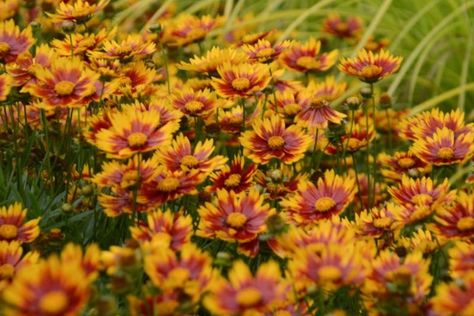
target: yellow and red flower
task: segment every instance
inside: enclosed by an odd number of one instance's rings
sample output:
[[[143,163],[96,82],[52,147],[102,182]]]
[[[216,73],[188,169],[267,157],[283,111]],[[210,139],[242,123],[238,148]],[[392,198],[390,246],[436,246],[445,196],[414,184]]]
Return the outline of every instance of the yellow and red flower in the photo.
[[[189,215],[185,215],[181,212],[171,212],[171,210],[165,211],[156,211],[148,213],[146,223],[140,223],[136,226],[130,228],[132,237],[141,243],[151,242],[152,244],[155,239],[164,240],[169,240],[170,248],[176,251],[181,249],[184,245],[190,241],[193,230],[192,219]]]
[[[471,274],[464,277],[461,282],[454,282],[447,284],[441,284],[437,287],[436,294],[431,300],[432,309],[435,316],[448,315],[453,315],[468,316],[474,314],[474,274]]]
[[[241,261],[237,261],[233,265],[228,275],[229,281],[219,279],[213,283],[209,295],[204,298],[204,306],[212,313],[218,315],[263,315],[266,313],[271,313],[277,305],[284,301],[290,288],[288,282],[282,278],[278,264],[272,261],[269,261],[259,266],[256,276],[252,276],[249,268]]]
[[[52,60],[50,67],[45,67],[39,66],[34,68],[35,81],[29,85],[25,86],[21,91],[28,92],[34,96],[40,98],[40,102],[46,107],[74,108],[88,105],[88,98],[96,92],[96,88],[95,84],[99,79],[99,75],[87,68],[84,63],[77,58],[57,58]]]
[[[180,69],[193,72],[202,73],[214,74],[217,70],[217,68],[225,63],[229,63],[233,65],[237,65],[248,61],[248,58],[245,53],[239,50],[229,48],[223,49],[218,47],[214,47],[207,51],[206,55],[200,57],[196,56],[190,59],[188,63],[181,63],[176,66]]]
[[[141,160],[139,163],[140,158],[136,156],[129,160],[127,164],[121,164],[117,161],[106,162],[102,166],[103,171],[95,175],[93,182],[98,185],[99,189],[102,191],[98,199],[106,214],[113,217],[125,213],[131,214],[135,210],[139,212],[143,212],[151,208],[147,200],[137,196],[136,201],[134,198],[134,190],[140,191],[144,186],[146,182],[150,181],[161,171],[157,167],[158,163],[156,159],[152,158],[147,160]]]
[[[347,39],[358,39],[362,30],[363,26],[361,18],[354,16],[348,16],[345,20],[341,18],[338,14],[332,14],[327,17],[323,23],[323,31],[329,34],[331,34],[337,37]]]
[[[336,124],[341,124],[341,121],[347,116],[342,113],[337,111],[331,107],[329,102],[325,100],[318,97],[313,97],[303,104],[301,109],[295,117],[295,122],[300,125],[313,129],[317,128],[322,129],[327,128],[329,122]]]
[[[281,201],[281,206],[285,209],[285,214],[289,220],[299,225],[308,226],[314,225],[320,220],[330,218],[343,212],[346,207],[353,201],[356,191],[355,181],[353,177],[343,177],[335,174],[334,170],[328,170],[318,179],[316,185],[309,181],[303,181],[299,183],[298,190],[287,198]]]
[[[258,235],[266,231],[266,220],[275,213],[275,209],[271,208],[268,204],[264,204],[264,198],[256,191],[236,193],[232,191],[218,190],[217,197],[212,203],[208,202],[198,209],[200,220],[197,235],[206,238],[217,238],[225,241],[236,242],[243,244],[255,241]]]
[[[250,61],[263,63],[267,63],[271,62],[277,58],[282,52],[290,46],[290,41],[285,41],[279,44],[272,45],[272,43],[265,39],[259,39],[258,42],[251,44],[245,44],[241,46],[242,50],[246,53]]]
[[[328,53],[319,54],[320,52],[321,42],[312,37],[306,43],[293,42],[280,56],[280,61],[289,69],[301,72],[316,71],[326,71],[332,67],[336,62],[338,51],[334,50]]]
[[[75,244],[69,243],[63,249],[61,253],[61,260],[64,265],[76,265],[81,267],[88,281],[93,282],[98,278],[101,267],[101,250],[97,244],[91,244],[86,247],[85,251],[82,250],[80,246]]]
[[[183,113],[192,117],[199,117],[205,120],[209,117],[214,114],[218,106],[218,103],[215,94],[207,89],[201,90],[195,90],[187,86],[182,89],[178,90],[174,92],[171,98],[171,102],[175,109],[179,110]]]
[[[81,266],[77,264],[69,264],[59,259],[55,256],[51,256],[47,260],[43,260],[36,264],[29,265],[24,267],[18,271],[11,285],[6,288],[3,294],[3,298],[8,304],[4,305],[3,312],[7,315],[27,315],[70,316],[79,314],[83,309],[87,303],[91,291],[90,282]]]
[[[421,252],[416,252],[410,253],[403,259],[393,252],[385,250],[376,258],[371,261],[372,269],[365,281],[362,290],[365,295],[365,305],[368,310],[383,310],[383,306],[387,304],[399,304],[413,312],[418,311],[416,314],[421,314],[422,303],[426,298],[429,293],[431,283],[433,278],[429,273],[429,259],[424,259]]]
[[[152,151],[157,149],[161,146],[166,146],[170,144],[172,139],[172,135],[179,127],[178,122],[168,122],[162,126],[159,113],[155,111],[137,111],[136,107],[131,106],[120,112],[117,112],[110,115],[110,122],[111,126],[107,129],[103,128],[98,131],[96,137],[96,141],[97,147],[107,153],[109,156],[121,159],[129,158],[135,154]]]
[[[425,219],[427,217],[444,205],[452,201],[455,193],[454,191],[449,191],[449,184],[447,179],[439,184],[434,183],[432,179],[424,177],[423,178],[413,179],[405,175],[404,175],[398,187],[390,187],[388,191],[395,201],[403,207],[401,210],[393,215],[397,220],[405,224],[412,223]]]
[[[376,53],[362,49],[355,58],[342,58],[340,62],[339,69],[346,74],[359,78],[360,80],[368,83],[372,83],[380,80],[392,74],[398,70],[402,61],[402,57],[395,57],[387,51],[381,50],[380,52]]]
[[[245,166],[245,160],[242,156],[238,155],[232,161],[230,165],[224,165],[221,170],[211,174],[210,178],[213,182],[209,189],[211,191],[216,191],[220,189],[224,189],[228,191],[233,191],[237,193],[248,190],[251,185],[253,177],[258,167],[255,164],[251,163]]]
[[[214,277],[211,258],[207,253],[203,252],[192,244],[187,244],[182,247],[179,258],[173,249],[165,248],[156,249],[154,253],[147,255],[144,260],[144,267],[145,271],[155,286],[165,293],[174,292],[179,292],[182,296],[186,295],[189,299],[188,302],[197,303],[212,281]]]
[[[402,178],[403,175],[418,175],[422,176],[428,174],[432,169],[431,165],[428,164],[419,159],[414,155],[410,152],[396,152],[390,155],[383,153],[379,154],[377,161],[381,166],[381,171],[382,175],[388,179],[399,182]]]
[[[83,0],[76,0],[68,4],[66,1],[61,1],[54,14],[48,12],[48,15],[53,22],[58,23],[66,21],[70,21],[76,23],[84,22],[88,20],[90,16],[98,12],[106,7],[110,0],[101,0],[97,3],[91,3],[91,1]]]
[[[281,199],[285,197],[298,190],[298,186],[300,182],[308,181],[308,174],[301,172],[295,172],[291,166],[284,165],[277,169],[271,169],[264,173],[263,171],[257,170],[255,177],[255,183],[263,188],[269,195],[268,199],[275,200]]]
[[[393,232],[397,227],[395,220],[391,211],[398,206],[392,203],[388,203],[386,206],[382,207],[373,208],[369,210],[364,210],[361,212],[355,214],[355,218],[353,223],[351,223],[356,231],[357,235],[367,238],[379,238],[385,235]]]
[[[256,162],[262,164],[267,164],[272,159],[276,159],[280,160],[286,164],[290,164],[302,159],[311,142],[311,138],[300,127],[293,125],[285,128],[285,121],[280,117],[275,115],[268,119],[256,119],[252,125],[252,130],[244,132],[240,138],[241,143],[244,148],[244,155],[252,159]]]
[[[157,153],[157,158],[159,162],[165,166],[171,171],[175,171],[182,170],[182,171],[197,170],[205,176],[206,176],[210,173],[223,167],[227,160],[227,158],[220,155],[215,156],[211,158],[212,153],[214,149],[214,141],[209,139],[202,142],[201,141],[196,144],[194,150],[192,147],[189,139],[182,134],[179,134],[170,146],[160,149]]]
[[[253,64],[247,63],[233,64],[226,62],[218,67],[217,70],[219,77],[213,77],[211,84],[219,95],[225,98],[246,97],[254,95],[256,93],[261,91],[267,87],[271,79],[269,72],[269,68],[266,65],[257,63]]]
[[[474,154],[474,130],[469,133],[463,134],[456,136],[454,131],[445,127],[441,129],[437,129],[435,133],[430,137],[418,139],[410,149],[413,154],[426,163],[429,163],[438,166],[456,164],[461,164],[470,159]]]
[[[451,275],[455,278],[461,279],[465,276],[469,274],[473,274],[474,270],[474,244],[467,242],[457,241],[454,246],[448,250],[449,258],[449,270]]]
[[[27,211],[19,202],[5,207],[0,207],[0,241],[17,241],[21,243],[30,243],[38,237],[40,232],[39,224],[40,218],[38,218],[25,222]]]
[[[9,63],[14,62],[19,55],[25,52],[27,52],[34,42],[34,39],[32,35],[32,31],[31,27],[27,27],[21,31],[19,27],[15,25],[15,21],[11,20],[0,22],[0,63]]]
[[[32,251],[23,256],[23,250],[20,242],[16,241],[9,242],[7,241],[0,241],[0,293],[9,285],[15,276],[16,272],[23,267],[29,265],[34,264],[38,261],[39,257],[39,253]]]
[[[119,82],[121,83],[119,90],[123,95],[134,98],[142,97],[151,94],[149,89],[155,78],[156,74],[156,69],[148,68],[143,61],[138,61],[129,64],[121,69]]]
[[[20,8],[20,0],[5,0],[1,2],[0,3],[0,21],[3,21],[12,18],[17,13],[19,8]]]
[[[364,279],[367,273],[367,270],[364,264],[360,246],[350,245],[346,245],[342,247],[338,244],[328,244],[321,247],[320,245],[309,245],[296,251],[289,264],[289,268],[297,291],[304,289],[307,291],[315,285],[329,291],[335,290],[341,287],[349,285],[359,285]]]
[[[167,45],[167,46],[174,47],[184,46],[204,39],[208,33],[221,24],[222,19],[218,17],[214,18],[208,15],[200,17],[183,13],[174,18],[163,23],[163,31],[161,35],[160,42]]]
[[[439,237],[447,240],[460,239],[464,239],[468,240],[474,237],[474,193],[467,193],[463,191],[459,191],[456,197],[455,202],[451,205],[442,205],[442,207],[437,208],[435,215],[433,228]]]
[[[112,40],[108,40],[104,41],[99,50],[89,50],[88,55],[95,59],[117,60],[123,63],[129,62],[129,61],[142,59],[152,54],[156,51],[156,47],[155,43],[146,40],[143,36],[136,34],[131,34],[119,42]]]
[[[58,55],[68,57],[72,55],[75,56],[81,56],[83,60],[88,52],[92,52],[105,40],[111,37],[116,33],[117,29],[115,27],[112,31],[108,32],[104,29],[103,29],[96,34],[92,33],[80,34],[82,33],[72,33],[70,36],[63,39],[62,40],[56,39],[51,42],[51,46],[55,48],[55,50]]]

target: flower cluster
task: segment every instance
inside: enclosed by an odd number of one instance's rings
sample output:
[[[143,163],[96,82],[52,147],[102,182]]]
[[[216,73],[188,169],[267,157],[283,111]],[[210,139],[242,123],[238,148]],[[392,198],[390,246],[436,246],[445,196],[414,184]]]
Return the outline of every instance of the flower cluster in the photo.
[[[386,50],[387,41],[364,37],[364,23],[360,17],[331,14],[321,23],[322,38],[300,36],[279,30],[252,31],[245,17],[235,16],[241,2],[215,6],[216,15],[198,15],[200,2],[182,13],[172,1],[147,6],[149,1],[68,0],[26,1],[0,0],[0,176],[2,204],[0,208],[0,315],[14,315],[300,315],[473,315],[474,311],[474,183],[469,172],[474,158],[474,122],[459,109],[433,109],[418,113],[394,105],[385,83],[396,76],[404,59]],[[122,23],[128,15],[137,19],[136,24]],[[349,58],[351,47],[361,47]]]

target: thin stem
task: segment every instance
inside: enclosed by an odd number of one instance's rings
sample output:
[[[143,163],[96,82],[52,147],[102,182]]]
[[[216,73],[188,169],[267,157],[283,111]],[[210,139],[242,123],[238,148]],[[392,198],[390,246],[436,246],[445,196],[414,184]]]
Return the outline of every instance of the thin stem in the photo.
[[[371,202],[368,206],[372,207],[375,205],[376,195],[376,179],[377,163],[376,159],[377,153],[376,143],[374,141],[374,145],[372,146],[373,156],[373,166],[372,187],[372,198]],[[376,132],[376,106],[374,94],[374,86],[372,82],[370,85],[373,116],[373,125],[374,123],[373,130],[375,134]]]
[[[360,203],[361,211],[363,208],[363,201],[362,199],[360,187],[359,180],[358,172],[356,163],[355,154],[353,153],[350,155],[352,156],[354,171],[355,171],[355,175],[357,188],[357,193]]]

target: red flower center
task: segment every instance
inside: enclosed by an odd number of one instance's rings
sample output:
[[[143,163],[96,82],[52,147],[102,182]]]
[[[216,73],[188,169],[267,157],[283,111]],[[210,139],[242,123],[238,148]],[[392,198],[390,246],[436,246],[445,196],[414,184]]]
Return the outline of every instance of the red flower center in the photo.
[[[233,80],[231,84],[234,89],[240,91],[246,90],[250,87],[250,83],[249,79],[242,77],[241,78],[237,78]]]
[[[59,81],[61,82],[56,83],[54,89],[57,94],[61,96],[66,96],[72,94],[73,90],[74,92],[75,84],[71,82],[66,80]]]

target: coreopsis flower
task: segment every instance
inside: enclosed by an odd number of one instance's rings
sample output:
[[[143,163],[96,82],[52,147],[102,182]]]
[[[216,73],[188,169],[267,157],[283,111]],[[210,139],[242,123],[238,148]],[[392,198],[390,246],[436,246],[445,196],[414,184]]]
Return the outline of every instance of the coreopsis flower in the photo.
[[[435,222],[432,227],[438,236],[446,240],[461,239],[465,239],[467,240],[474,237],[474,193],[467,193],[463,191],[458,191],[455,201],[452,205],[443,205],[436,209],[434,220]]]
[[[76,0],[70,3],[61,1],[56,9],[56,13],[47,13],[50,18],[54,23],[58,23],[62,22],[69,21],[76,23],[80,23],[88,20],[91,15],[95,14],[105,8],[111,0],[101,0],[97,3],[92,3],[86,0]]]
[[[441,284],[437,287],[435,296],[431,299],[432,311],[437,316],[447,315],[452,316],[456,315],[463,316],[468,316],[474,314],[474,274],[469,274],[462,279],[462,282],[454,282],[447,284]]]
[[[474,244],[467,242],[457,241],[454,246],[448,250],[449,258],[449,270],[451,275],[455,278],[462,279],[465,275],[470,274],[474,271]]]
[[[211,84],[219,95],[225,98],[246,97],[251,96],[256,93],[261,91],[267,87],[271,79],[269,72],[269,68],[266,65],[257,63],[255,64],[246,63],[234,64],[227,62],[218,67],[217,70],[219,77],[213,77]]]
[[[308,290],[315,285],[330,291],[335,290],[343,286],[360,284],[364,279],[367,273],[363,260],[364,259],[359,252],[362,249],[353,245],[347,245],[342,247],[337,244],[330,244],[322,246],[319,245],[309,245],[296,251],[289,264],[289,270],[294,281],[297,290]]]
[[[454,191],[449,191],[449,184],[447,178],[440,184],[434,183],[432,179],[424,177],[423,178],[413,179],[405,175],[397,187],[390,187],[388,191],[395,201],[404,207],[393,215],[398,221],[405,224],[413,223],[425,219],[442,206],[452,201],[455,193]]]
[[[244,155],[252,159],[256,162],[262,164],[266,164],[273,159],[277,159],[286,164],[291,164],[303,158],[305,153],[311,142],[310,136],[303,131],[300,127],[293,125],[286,127],[285,121],[280,117],[275,115],[268,119],[256,119],[252,125],[252,130],[244,132],[240,138],[241,143],[244,148]]]
[[[386,178],[395,181],[399,182],[402,178],[403,175],[418,175],[422,176],[427,174],[432,171],[431,165],[424,162],[418,158],[410,152],[396,152],[390,155],[384,153],[380,153],[376,161],[381,165],[381,174]]]
[[[205,140],[204,142],[200,141],[192,148],[189,139],[182,134],[180,134],[172,141],[171,145],[159,150],[156,154],[159,162],[165,166],[171,171],[184,170],[182,171],[197,170],[204,175],[208,175],[210,173],[223,167],[227,160],[227,158],[220,155],[212,157],[211,156],[214,149],[214,141],[210,139]]]
[[[268,241],[267,243],[272,250],[279,256],[283,258],[292,258],[298,250],[308,247],[320,248],[321,249],[329,245],[339,245],[341,248],[356,242],[355,231],[352,226],[347,220],[343,221],[338,217],[334,217],[329,220],[321,221],[310,227],[299,227],[292,225],[288,226],[288,230],[276,236]]]
[[[320,53],[321,42],[312,37],[307,42],[303,43],[293,42],[290,47],[283,52],[280,56],[280,61],[289,69],[301,72],[315,71],[319,71],[321,72],[326,71],[332,67],[336,62],[338,54],[338,50],[334,50],[328,53]]]
[[[159,113],[155,111],[138,111],[132,106],[126,108],[122,111],[111,114],[110,119],[111,126],[107,129],[103,128],[98,131],[96,137],[96,144],[99,149],[107,153],[109,156],[121,159],[126,159],[138,153],[153,151],[160,147],[169,145],[172,139],[172,135],[179,127],[179,123],[175,122],[168,122],[162,126]]]
[[[289,220],[299,225],[310,226],[323,219],[330,218],[343,212],[348,205],[353,201],[356,191],[355,181],[353,177],[343,177],[335,174],[334,170],[328,170],[319,178],[315,184],[309,181],[303,181],[299,183],[297,192],[282,200],[280,204],[285,209],[285,214]]]
[[[193,195],[198,193],[197,186],[203,182],[204,178],[202,174],[197,170],[184,171],[180,170],[172,172],[165,167],[160,165],[157,175],[153,177],[150,181],[145,183],[143,189],[140,190],[139,195],[145,199],[151,208],[156,207],[164,203],[178,199],[185,195]]]
[[[325,148],[325,152],[329,154],[335,154],[339,151],[344,151],[344,148],[347,152],[352,153],[367,148],[367,142],[371,143],[375,138],[376,134],[374,130],[373,125],[369,125],[368,130],[365,125],[366,124],[354,123],[351,130],[351,124],[346,124],[345,126],[346,134],[340,137],[340,143],[343,146],[335,146],[335,144],[329,143]]]
[[[93,52],[102,42],[111,37],[115,34],[117,29],[115,27],[112,31],[108,32],[104,29],[100,30],[97,34],[91,33],[82,34],[80,33],[73,33],[68,37],[61,40],[55,39],[51,42],[51,46],[55,48],[56,53],[61,56],[65,56],[68,57],[72,55],[75,56],[82,56],[83,59],[88,52]]]
[[[337,82],[334,76],[326,76],[323,81],[317,82],[319,81],[310,81],[307,87],[303,91],[304,94],[310,96],[310,98],[315,98],[325,100],[330,102],[335,100],[341,96],[345,92],[347,88],[347,82]]]
[[[272,45],[272,43],[265,39],[259,39],[256,43],[250,44],[245,44],[241,46],[242,50],[246,53],[250,61],[263,63],[267,63],[271,62],[277,58],[284,50],[290,46],[290,41],[284,41],[281,43]]]
[[[46,68],[50,68],[51,62],[57,55],[54,50],[47,45],[41,44],[36,47],[34,58],[29,51],[27,51],[18,55],[15,61],[6,65],[6,69],[8,74],[13,78],[13,85],[18,87],[27,85],[33,83],[36,79],[34,75],[34,70],[37,65],[40,65]]]
[[[378,52],[382,50],[382,49],[386,49],[391,43],[390,39],[389,39],[385,37],[381,37],[370,35],[364,47],[366,50],[374,52]]]
[[[253,277],[249,268],[241,261],[237,261],[233,265],[228,275],[229,281],[221,279],[213,283],[211,287],[210,294],[204,298],[204,306],[212,313],[218,315],[261,315],[272,312],[277,305],[284,301],[290,288],[286,280],[282,278],[278,264],[272,261],[269,261],[260,265],[256,273]]]
[[[143,61],[136,61],[138,62],[131,63],[121,69],[119,82],[121,83],[119,90],[123,95],[136,98],[142,96],[149,95],[150,93],[148,90],[153,82],[156,74],[155,70],[147,67]]]
[[[364,210],[361,212],[355,214],[355,218],[353,223],[351,223],[355,230],[357,235],[362,237],[369,238],[379,238],[385,235],[393,232],[397,227],[395,220],[391,212],[392,208],[400,207],[395,204],[390,203],[383,207],[373,208],[369,210]]]
[[[246,167],[245,159],[240,155],[235,156],[230,165],[224,165],[221,170],[217,171],[209,176],[213,184],[209,188],[209,190],[214,192],[220,189],[224,189],[228,191],[233,191],[237,193],[248,190],[251,185],[253,177],[257,170],[257,166],[251,162]]]
[[[425,162],[437,166],[457,164],[461,164],[470,159],[474,154],[474,130],[469,133],[456,136],[454,131],[444,127],[444,128],[436,130],[432,137],[422,138],[418,139],[412,146],[410,150],[415,155],[421,160]]]
[[[20,0],[4,0],[0,2],[0,21],[3,21],[12,18],[17,12],[20,7]]]
[[[359,78],[360,80],[368,83],[372,83],[380,80],[392,74],[398,70],[402,61],[402,57],[395,57],[387,51],[381,50],[380,52],[376,53],[362,49],[355,58],[342,58],[340,62],[339,69],[346,74]]]
[[[15,276],[16,272],[24,266],[34,264],[38,261],[39,257],[39,253],[32,251],[27,253],[23,256],[23,250],[20,242],[16,241],[9,242],[7,241],[0,241],[0,293],[9,285]]]
[[[0,101],[5,101],[7,98],[10,92],[12,85],[13,82],[12,77],[7,74],[1,74],[0,77]]]
[[[144,267],[145,271],[155,286],[165,293],[170,292],[177,292],[184,296],[189,297],[189,301],[193,303],[197,303],[204,292],[206,291],[213,279],[212,261],[210,256],[192,244],[187,244],[182,247],[179,258],[174,250],[162,247],[152,254],[145,256],[144,263]]]
[[[80,246],[72,243],[68,243],[63,249],[61,253],[61,260],[63,264],[68,265],[76,265],[82,267],[84,273],[86,277],[90,282],[94,281],[98,278],[99,274],[99,270],[101,267],[101,263],[100,259],[101,255],[101,250],[97,244],[89,244],[83,252]]]
[[[291,91],[278,91],[278,89],[275,93],[275,98],[271,98],[266,101],[268,102],[263,101],[263,105],[267,107],[267,109],[264,113],[264,117],[270,117],[276,113],[278,113],[284,116],[287,123],[292,123],[296,114],[302,109],[305,104],[310,102],[310,99],[306,98],[301,98],[298,93],[295,93]]]
[[[139,212],[143,212],[150,208],[148,201],[138,196],[136,200],[134,198],[134,190],[140,191],[146,183],[159,174],[161,168],[157,168],[158,163],[156,158],[141,160],[136,155],[126,163],[128,164],[122,164],[116,161],[105,162],[102,166],[102,172],[95,175],[92,181],[98,186],[101,192],[98,199],[100,204],[104,209],[105,214],[113,217],[125,213],[131,214],[135,210]]]
[[[412,252],[420,252],[424,254],[422,255],[427,255],[432,253],[439,248],[439,244],[435,236],[428,230],[420,229],[412,234],[410,237],[401,237],[397,242],[398,247],[404,247],[402,248],[411,253]]]
[[[150,315],[171,316],[184,312],[180,308],[180,299],[182,299],[182,294],[178,292],[166,292],[168,293],[145,294],[143,298],[139,298],[133,295],[130,295],[127,297],[129,306],[129,312],[131,316],[146,316]],[[185,301],[186,311],[189,312],[193,312],[189,305]]]
[[[409,126],[408,136],[412,136],[407,138],[412,140],[425,139],[432,137],[440,130],[446,128],[454,132],[455,139],[464,134],[470,134],[474,132],[474,124],[465,124],[464,121],[465,114],[458,109],[448,112],[442,112],[438,109],[433,109],[433,110],[420,113],[420,114],[410,119],[404,123]]]
[[[96,88],[95,84],[99,79],[99,75],[87,68],[84,63],[77,58],[57,58],[52,60],[50,67],[36,67],[34,72],[35,80],[31,85],[24,86],[22,92],[28,92],[34,96],[40,98],[42,104],[46,107],[57,108],[74,108],[88,105],[87,98],[96,92]]]
[[[266,220],[275,213],[275,209],[271,208],[268,204],[264,204],[264,198],[256,191],[244,192],[236,193],[232,191],[218,190],[216,199],[212,202],[207,202],[198,209],[200,220],[197,233],[198,236],[206,238],[216,238],[230,242],[238,242],[241,246],[246,243],[255,242],[258,235],[266,231]]]
[[[142,59],[152,54],[156,51],[156,45],[151,41],[147,41],[142,35],[134,34],[130,34],[122,40],[118,42],[114,40],[108,40],[104,41],[100,48],[96,50],[89,49],[88,55],[95,59],[103,59],[108,60],[110,59],[117,60],[123,63],[129,62],[129,61]]]
[[[200,57],[196,56],[190,59],[188,63],[182,62],[176,66],[180,69],[193,72],[202,73],[212,74],[216,72],[218,67],[225,63],[229,63],[235,65],[247,62],[248,58],[245,53],[240,50],[232,49],[231,48],[223,49],[218,47],[214,47],[206,52],[206,55]]]
[[[195,90],[187,86],[182,89],[174,91],[171,97],[171,103],[175,109],[179,110],[184,114],[188,115],[192,117],[199,117],[203,119],[206,119],[214,114],[218,106],[218,102],[216,98],[215,94],[208,89],[200,90]]]
[[[410,253],[403,259],[399,257],[396,253],[385,250],[376,258],[371,261],[372,268],[371,271],[364,281],[362,289],[364,295],[366,308],[369,310],[377,310],[384,313],[384,306],[400,306],[414,312],[414,310],[419,312],[414,314],[421,314],[420,310],[423,302],[429,293],[431,283],[433,278],[429,273],[429,259],[424,259],[421,252],[416,252]]]
[[[11,285],[6,288],[3,294],[3,298],[6,303],[3,307],[3,312],[7,315],[46,315],[51,316],[76,315],[80,313],[87,303],[90,293],[90,280],[87,279],[86,274],[81,266],[77,264],[68,264],[59,259],[55,256],[51,256],[47,260],[43,260],[36,264],[29,265],[24,267],[18,271]]]
[[[176,251],[181,249],[184,245],[190,241],[193,230],[192,219],[189,215],[185,215],[181,212],[173,212],[170,210],[165,211],[153,211],[148,214],[146,223],[140,223],[136,226],[130,227],[132,238],[142,243],[151,242],[156,239],[165,239],[169,240],[170,248]]]
[[[345,20],[341,18],[338,14],[331,14],[324,20],[323,25],[323,31],[329,34],[331,34],[337,37],[347,39],[357,39],[362,31],[363,26],[361,18],[354,16],[348,16]]]
[[[27,209],[24,209],[20,203],[15,203],[11,205],[0,207],[0,241],[17,241],[21,243],[30,243],[38,237],[40,232],[39,224],[40,218],[33,219],[29,221],[25,222],[27,213]]]
[[[316,97],[314,97],[308,100],[310,101],[304,103],[300,111],[296,114],[295,118],[295,122],[300,125],[313,129],[317,128],[322,129],[327,128],[329,122],[336,124],[341,124],[342,120],[347,116],[342,113],[337,111],[331,107],[329,102],[323,99]]]
[[[7,64],[15,61],[18,55],[22,53],[27,52],[34,42],[34,40],[31,27],[27,27],[21,31],[19,27],[15,25],[15,21],[11,20],[0,22],[0,63],[5,63]]]
[[[184,13],[163,23],[163,31],[161,35],[160,42],[171,47],[176,47],[185,46],[194,42],[200,41],[206,37],[208,33],[220,25],[222,20],[220,17],[214,18],[208,15],[200,17]]]

